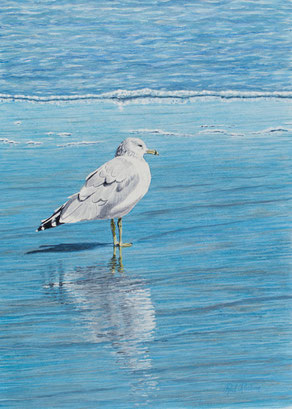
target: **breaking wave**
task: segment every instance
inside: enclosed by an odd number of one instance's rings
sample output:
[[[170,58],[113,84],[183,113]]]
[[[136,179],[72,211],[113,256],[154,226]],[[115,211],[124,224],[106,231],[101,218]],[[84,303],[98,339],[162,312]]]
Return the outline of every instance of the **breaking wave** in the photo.
[[[162,91],[145,88],[140,90],[119,90],[97,94],[71,95],[65,95],[39,96],[0,94],[0,101],[23,101],[45,103],[50,103],[97,100],[104,101],[111,101],[115,103],[125,103],[134,101],[138,101],[142,103],[147,103],[156,101],[181,102],[188,101],[200,98],[233,99],[250,99],[269,98],[292,99],[292,91],[275,91],[271,92],[243,91],[228,90],[224,91],[210,91],[206,90],[198,91],[185,90],[171,91]]]

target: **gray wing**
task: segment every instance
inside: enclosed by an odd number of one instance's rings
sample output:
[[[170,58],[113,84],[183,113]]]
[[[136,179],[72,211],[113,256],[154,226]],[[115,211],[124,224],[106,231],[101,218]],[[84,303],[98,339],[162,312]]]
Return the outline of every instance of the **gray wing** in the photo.
[[[83,220],[100,219],[110,218],[111,211],[118,205],[125,201],[128,195],[135,189],[139,182],[139,176],[133,164],[125,158],[120,157],[116,157],[106,163],[92,173],[88,175],[85,185],[81,188],[80,192],[70,197],[69,201],[63,205],[61,212],[60,223],[72,223]]]

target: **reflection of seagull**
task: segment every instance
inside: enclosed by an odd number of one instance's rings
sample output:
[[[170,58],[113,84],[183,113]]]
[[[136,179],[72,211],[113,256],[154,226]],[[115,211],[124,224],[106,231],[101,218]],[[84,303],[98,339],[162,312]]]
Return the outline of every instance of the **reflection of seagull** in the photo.
[[[151,368],[151,360],[148,353],[148,343],[153,340],[155,325],[155,310],[151,300],[151,294],[143,279],[124,273],[121,258],[112,257],[109,267],[98,266],[78,267],[73,270],[63,271],[59,266],[58,279],[51,277],[49,281],[55,280],[45,286],[56,299],[63,304],[72,304],[82,313],[77,315],[89,331],[83,332],[88,341],[96,343],[109,342],[112,346],[120,366],[136,370],[147,370]]]
[[[48,218],[43,220],[37,231],[43,230],[57,226],[61,224],[72,223],[86,220],[107,219],[111,219],[111,226],[114,245],[119,247],[130,246],[130,243],[122,243],[122,217],[129,213],[131,210],[147,192],[149,188],[151,177],[149,166],[143,157],[145,153],[158,155],[157,150],[149,150],[141,139],[135,138],[128,138],[121,143],[117,149],[115,158],[107,162],[88,176],[85,185],[81,188],[80,192],[71,196],[68,201],[56,210],[53,215]],[[119,243],[117,240],[114,219],[118,217]]]

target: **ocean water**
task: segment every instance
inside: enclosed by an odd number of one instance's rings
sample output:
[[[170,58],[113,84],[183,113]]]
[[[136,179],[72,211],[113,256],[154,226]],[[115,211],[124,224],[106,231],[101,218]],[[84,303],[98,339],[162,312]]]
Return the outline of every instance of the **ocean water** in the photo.
[[[177,408],[289,407],[291,396],[291,123],[289,117],[290,101],[278,99],[244,100],[222,100],[214,98],[177,104],[172,103],[134,102],[123,105],[99,101],[44,104],[23,102],[6,102],[1,104],[1,119],[6,131],[2,146],[1,215],[1,243],[2,267],[1,280],[2,316],[2,402],[4,408],[130,408],[134,407]],[[128,135],[141,136],[149,146],[159,150],[161,156],[148,158],[153,177],[150,191],[124,220],[124,238],[134,245],[113,257],[109,221],[87,222],[63,226],[40,233],[34,232],[40,220],[46,217],[70,195],[79,189],[88,173],[113,156],[117,144]]]
[[[292,107],[289,68],[289,2],[268,1],[85,1],[4,1],[1,5],[0,135],[1,203],[0,248],[1,268],[0,291],[1,354],[0,369],[0,407],[10,409],[83,409],[290,408],[292,404],[291,345],[291,217]],[[140,137],[161,155],[147,157],[152,173],[151,187],[147,195],[123,220],[124,239],[134,245],[114,254],[109,221],[84,222],[35,233],[40,221],[47,217],[72,194],[79,190],[88,174],[114,155],[117,145],[128,136]]]
[[[3,94],[52,95],[94,94],[115,91],[119,89],[136,91],[145,88],[168,91],[185,90],[206,90],[291,91],[291,20],[291,2],[275,0],[124,0],[2,0],[0,16],[1,34],[1,66],[0,89]]]

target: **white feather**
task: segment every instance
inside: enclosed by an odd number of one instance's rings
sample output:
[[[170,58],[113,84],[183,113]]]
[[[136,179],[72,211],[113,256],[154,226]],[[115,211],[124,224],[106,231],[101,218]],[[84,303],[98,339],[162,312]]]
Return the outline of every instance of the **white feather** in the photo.
[[[120,218],[126,215],[148,191],[151,179],[149,167],[143,156],[147,149],[143,141],[136,138],[129,138],[121,144],[117,151],[117,156],[113,159],[107,162],[95,171],[89,174],[84,185],[79,192],[71,196],[67,202],[59,208],[60,212],[60,223],[73,223],[84,220]],[[143,144],[142,150],[141,143]]]

